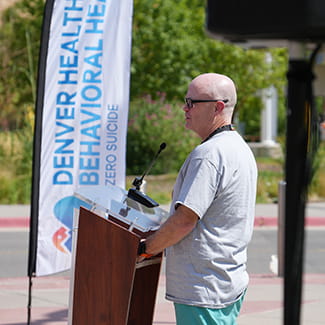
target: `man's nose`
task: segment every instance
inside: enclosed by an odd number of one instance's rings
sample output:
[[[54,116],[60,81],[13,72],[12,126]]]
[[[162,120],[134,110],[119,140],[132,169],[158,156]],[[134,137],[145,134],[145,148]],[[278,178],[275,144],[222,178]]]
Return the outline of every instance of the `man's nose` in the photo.
[[[184,104],[183,105],[183,111],[188,112],[190,110],[187,105],[186,103]]]

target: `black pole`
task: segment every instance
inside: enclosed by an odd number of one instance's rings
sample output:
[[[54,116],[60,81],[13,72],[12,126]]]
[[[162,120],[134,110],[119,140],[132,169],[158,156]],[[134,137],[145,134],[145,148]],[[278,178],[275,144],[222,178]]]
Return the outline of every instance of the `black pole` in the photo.
[[[304,60],[289,60],[289,70],[287,75],[288,81],[287,139],[286,146],[286,163],[285,167],[286,177],[285,231],[285,259],[284,272],[285,276],[284,283],[284,325],[300,325],[300,313],[302,286],[304,247],[304,238],[305,206],[307,198],[308,186],[311,179],[312,169],[312,163],[314,151],[313,143],[315,134],[313,134],[314,130],[315,114],[313,103],[312,85],[313,75],[311,62]]]
[[[35,107],[35,122],[34,133],[33,156],[33,167],[31,198],[31,203],[29,237],[29,244],[27,274],[29,279],[27,313],[27,324],[29,325],[31,322],[32,294],[32,280],[35,275],[36,269],[37,246],[38,228],[38,217],[39,195],[40,167],[42,131],[43,110],[45,86],[45,76],[50,29],[52,14],[55,0],[47,0],[45,4],[44,10],[39,57],[38,69],[37,92]]]
[[[32,276],[29,276],[29,280],[28,295],[27,313],[27,323],[28,325],[31,324],[31,315],[32,299],[32,284],[33,284],[32,280]]]

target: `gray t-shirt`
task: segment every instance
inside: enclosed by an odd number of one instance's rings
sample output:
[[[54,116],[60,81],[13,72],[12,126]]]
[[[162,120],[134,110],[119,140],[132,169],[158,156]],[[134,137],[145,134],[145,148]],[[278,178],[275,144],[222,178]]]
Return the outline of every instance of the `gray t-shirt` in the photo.
[[[247,287],[249,279],[246,269],[247,253],[247,246],[252,236],[255,206],[257,175],[257,169],[254,157],[249,147],[236,131],[224,131],[216,135],[193,150],[181,168],[174,187],[171,214],[179,203],[193,210],[199,216],[199,220],[193,231],[177,244],[166,249],[166,276],[167,282],[166,299],[179,303],[210,308],[222,308],[236,301]]]

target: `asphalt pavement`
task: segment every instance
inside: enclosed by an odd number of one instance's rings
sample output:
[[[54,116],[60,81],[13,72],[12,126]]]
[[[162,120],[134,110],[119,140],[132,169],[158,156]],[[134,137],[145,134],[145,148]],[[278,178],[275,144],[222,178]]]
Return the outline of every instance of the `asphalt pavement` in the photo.
[[[267,272],[254,273],[255,267],[250,273],[250,283],[240,316],[238,320],[238,325],[276,325],[283,324],[283,278],[271,271],[272,267],[271,262]],[[68,323],[68,316],[70,288],[70,275],[68,271],[59,275],[33,278],[31,317],[31,324],[38,325],[62,325]],[[20,325],[27,324],[28,278],[24,276],[12,276],[8,273],[8,277],[0,277],[0,325]],[[301,309],[301,325],[316,325],[325,324],[325,272],[306,272],[303,277],[303,291]],[[0,234],[8,233],[15,237],[19,231],[28,235],[29,216],[29,206],[0,206]],[[171,325],[175,323],[173,304],[164,299],[165,289],[165,275],[162,269],[158,287],[153,325]],[[255,234],[272,229],[277,231],[278,217],[278,206],[274,204],[256,205]],[[324,231],[325,227],[325,201],[315,203],[308,203],[306,207],[306,230]],[[325,249],[321,248],[318,253],[324,258],[319,258],[319,264],[323,265],[325,261]],[[265,253],[268,247],[260,247],[261,254]],[[276,256],[274,256],[273,270],[277,270],[276,265]],[[10,254],[15,254],[14,249]],[[6,267],[1,264],[1,268]]]

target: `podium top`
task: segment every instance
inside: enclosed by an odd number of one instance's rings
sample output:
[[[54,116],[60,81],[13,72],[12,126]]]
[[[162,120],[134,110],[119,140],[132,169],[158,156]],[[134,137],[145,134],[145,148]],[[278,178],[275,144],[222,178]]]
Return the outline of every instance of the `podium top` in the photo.
[[[125,190],[116,186],[89,186],[85,187],[81,187],[76,190],[74,194],[76,197],[91,205],[93,211],[99,210],[100,212],[104,213],[107,218],[110,215],[120,220],[125,224],[129,225],[129,229],[135,228],[143,232],[153,231],[159,228],[159,227],[168,217],[168,213],[159,207],[149,208],[129,198]]]

